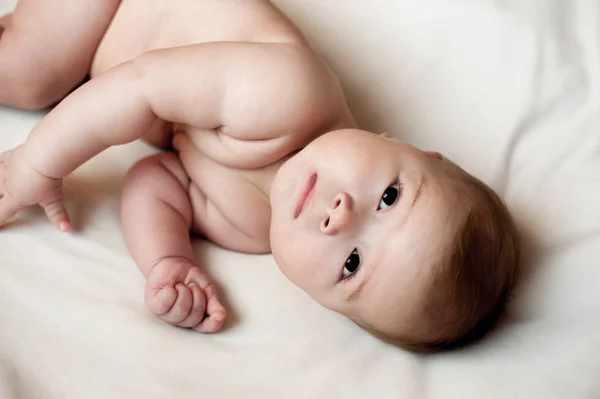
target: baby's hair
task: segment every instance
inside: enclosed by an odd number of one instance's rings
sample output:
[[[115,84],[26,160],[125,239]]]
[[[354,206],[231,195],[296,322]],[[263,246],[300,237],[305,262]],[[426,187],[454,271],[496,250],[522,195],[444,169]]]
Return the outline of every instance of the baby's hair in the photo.
[[[452,349],[463,346],[480,338],[495,325],[502,312],[515,279],[519,255],[519,238],[516,226],[505,205],[498,195],[486,185],[447,160],[449,177],[454,180],[466,204],[466,216],[460,226],[444,262],[439,268],[430,285],[429,294],[424,305],[420,325],[416,326],[413,334],[415,338],[396,336],[392,333],[379,331],[371,326],[360,323],[362,327],[384,340],[409,349],[423,352]]]

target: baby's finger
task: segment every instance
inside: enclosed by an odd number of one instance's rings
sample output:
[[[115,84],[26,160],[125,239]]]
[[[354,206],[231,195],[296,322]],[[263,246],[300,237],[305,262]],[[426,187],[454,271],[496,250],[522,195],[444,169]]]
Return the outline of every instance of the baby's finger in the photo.
[[[207,288],[204,289],[204,293],[206,298],[207,303],[206,308],[206,313],[210,315],[217,313],[222,313],[226,318],[226,311],[224,307],[221,303],[217,294],[217,292],[214,284],[210,284]]]
[[[22,208],[15,203],[9,196],[2,196],[0,199],[0,227],[14,217]]]
[[[201,322],[205,315],[206,301],[204,294],[201,288],[195,283],[188,284],[192,294],[192,307],[190,311],[188,316],[182,321],[178,325],[182,327],[189,328],[197,326]]]
[[[196,327],[194,329],[200,332],[207,333],[215,332],[221,329],[228,314],[218,298],[214,284],[209,284],[204,290],[207,303],[205,312],[208,316]]]
[[[160,319],[170,324],[177,325],[185,319],[189,314],[192,307],[192,293],[190,289],[184,284],[179,283],[174,286],[178,294],[176,301],[168,312],[160,317]]]
[[[47,216],[54,225],[61,231],[65,232],[71,229],[72,224],[65,207],[63,201],[59,199],[51,202],[45,203],[40,204],[43,208]]]
[[[172,286],[168,285],[163,287],[146,289],[145,294],[145,303],[148,309],[154,314],[160,317],[166,314],[171,309],[177,298],[178,294],[177,290]]]
[[[219,331],[222,327],[224,323],[226,316],[226,312],[219,312],[208,316],[202,320],[200,324],[193,328],[195,330],[202,333],[213,333]]]

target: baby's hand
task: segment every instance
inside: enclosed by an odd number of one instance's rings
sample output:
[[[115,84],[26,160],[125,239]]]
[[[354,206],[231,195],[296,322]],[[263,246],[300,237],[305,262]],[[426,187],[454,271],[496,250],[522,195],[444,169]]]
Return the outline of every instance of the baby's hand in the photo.
[[[209,333],[218,331],[223,325],[226,315],[225,309],[220,302],[214,285],[208,276],[200,269],[192,264],[188,260],[180,258],[165,258],[154,266],[148,275],[145,292],[145,303],[149,310],[162,320],[173,325],[194,329],[200,332]]]
[[[29,166],[24,156],[24,148],[20,146],[12,150],[0,154],[0,227],[8,221],[26,206],[39,205],[43,207],[46,214],[56,227],[63,231],[71,229],[71,222],[63,202],[62,193],[62,179],[56,179],[45,176]]]

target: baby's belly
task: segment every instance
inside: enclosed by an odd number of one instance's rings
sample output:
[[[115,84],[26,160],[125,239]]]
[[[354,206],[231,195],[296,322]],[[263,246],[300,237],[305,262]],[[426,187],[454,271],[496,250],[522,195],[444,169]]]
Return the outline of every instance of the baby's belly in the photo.
[[[290,42],[304,42],[302,35],[292,23],[268,0],[123,0],[99,47],[93,60],[90,73],[92,77],[99,75],[117,65],[131,60],[146,51],[187,45],[206,42],[225,41]]]

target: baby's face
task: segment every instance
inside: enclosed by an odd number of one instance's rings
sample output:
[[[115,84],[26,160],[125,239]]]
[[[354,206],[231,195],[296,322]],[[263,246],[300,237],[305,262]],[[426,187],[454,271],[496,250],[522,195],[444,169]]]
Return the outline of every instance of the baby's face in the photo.
[[[271,225],[271,248],[281,271],[293,282],[324,306],[385,331],[389,328],[410,332],[412,321],[418,318],[435,271],[448,252],[459,224],[464,215],[458,193],[445,172],[444,160],[436,153],[426,153],[386,135],[378,135],[358,130],[343,130],[329,133],[318,138],[283,165],[274,180],[271,191],[272,220]]]

